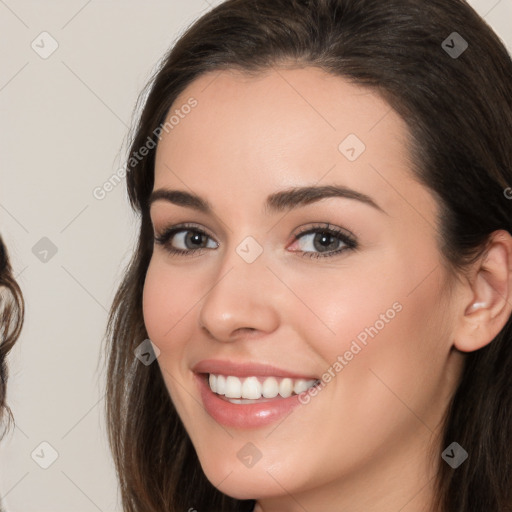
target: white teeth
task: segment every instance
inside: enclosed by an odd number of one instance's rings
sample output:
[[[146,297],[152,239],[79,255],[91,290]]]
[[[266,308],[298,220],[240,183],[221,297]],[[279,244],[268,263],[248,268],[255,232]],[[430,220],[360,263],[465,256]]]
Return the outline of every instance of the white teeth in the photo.
[[[284,378],[281,382],[279,386],[279,394],[284,398],[290,397],[293,391],[293,383],[292,379],[288,378]]]
[[[221,375],[217,375],[216,386],[216,390],[215,392],[219,394],[225,394],[226,386],[226,381],[225,376]]]
[[[240,379],[234,376],[227,376],[226,379],[225,396],[228,398],[241,398],[242,383],[241,383]]]
[[[262,393],[263,397],[268,398],[272,398],[276,397],[279,393],[279,385],[277,381],[274,377],[270,377],[266,379],[265,380],[262,387]]]
[[[215,393],[217,393],[217,376],[213,375],[215,374],[210,374],[209,377],[209,381],[210,389]]]
[[[293,390],[295,394],[299,394],[307,390],[310,386],[307,382],[311,382],[303,379],[299,379],[295,381],[295,382]]]
[[[249,377],[244,380],[242,387],[241,393],[241,397],[245,399],[257,399],[261,398],[262,385],[261,384],[256,377]]]
[[[288,398],[293,394],[300,394],[316,384],[318,380],[312,380],[270,377],[260,378],[254,376],[248,377],[243,380],[235,376],[229,376],[209,374],[208,380],[210,388],[214,393],[225,396],[232,399],[245,399],[240,402],[233,400],[236,403],[246,403],[263,398],[274,398],[279,395],[284,398]]]

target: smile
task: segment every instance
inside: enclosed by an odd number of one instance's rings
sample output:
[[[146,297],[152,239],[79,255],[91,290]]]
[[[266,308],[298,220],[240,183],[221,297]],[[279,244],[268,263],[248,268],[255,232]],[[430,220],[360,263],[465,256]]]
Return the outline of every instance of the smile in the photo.
[[[319,382],[313,379],[309,380],[301,379],[283,378],[275,376],[252,376],[241,378],[231,375],[216,374],[210,373],[208,380],[209,386],[212,392],[223,397],[231,403],[240,404],[263,402],[267,399],[284,398],[288,398],[293,395],[297,395],[307,390]]]
[[[299,399],[302,394],[312,388],[322,383],[314,373],[299,373],[291,368],[307,366],[299,361],[290,364],[288,369],[258,362],[211,359],[207,359],[199,362],[191,367],[205,412],[217,423],[227,427],[245,429],[265,427],[282,420],[296,408],[303,405]]]

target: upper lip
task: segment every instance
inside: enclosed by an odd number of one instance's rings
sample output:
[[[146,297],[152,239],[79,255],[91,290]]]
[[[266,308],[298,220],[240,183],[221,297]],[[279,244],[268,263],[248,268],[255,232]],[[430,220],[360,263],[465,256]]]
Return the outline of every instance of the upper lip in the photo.
[[[238,362],[225,360],[211,359],[207,359],[199,362],[192,367],[192,371],[199,373],[207,373],[227,375],[242,377],[259,376],[270,376],[297,379],[316,379],[315,376],[300,374],[296,372],[276,367],[271,365],[253,362]]]

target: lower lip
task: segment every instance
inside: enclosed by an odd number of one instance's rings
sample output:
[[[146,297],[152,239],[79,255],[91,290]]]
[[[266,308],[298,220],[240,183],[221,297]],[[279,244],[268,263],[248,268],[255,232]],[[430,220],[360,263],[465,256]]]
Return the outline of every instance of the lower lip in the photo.
[[[289,414],[293,409],[301,404],[299,400],[299,395],[293,395],[289,397],[260,403],[246,404],[234,404],[221,398],[217,394],[212,392],[203,374],[195,374],[199,384],[201,396],[205,409],[212,418],[220,424],[230,427],[246,429],[262,427],[274,423]]]

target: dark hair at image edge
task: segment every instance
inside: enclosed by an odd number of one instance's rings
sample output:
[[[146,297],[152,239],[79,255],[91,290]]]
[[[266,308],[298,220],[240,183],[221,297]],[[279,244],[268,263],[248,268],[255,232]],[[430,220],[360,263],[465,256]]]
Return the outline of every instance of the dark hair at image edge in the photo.
[[[273,68],[315,66],[379,93],[403,118],[409,127],[411,168],[417,180],[430,189],[439,204],[439,246],[445,266],[456,279],[462,277],[468,265],[484,254],[489,235],[500,228],[512,233],[512,202],[505,197],[504,189],[512,185],[512,61],[500,39],[465,1],[456,0],[228,0],[199,19],[182,36],[162,62],[151,83],[131,144],[130,154],[143,146],[156,128],[163,123],[176,98],[195,79],[205,73],[234,69],[257,74]],[[122,500],[126,512],[188,511],[190,507],[211,511],[239,511],[243,503],[223,495],[205,478],[193,447],[174,408],[157,364],[145,366],[134,357],[134,349],[147,337],[142,314],[142,289],[153,248],[153,232],[147,203],[154,184],[154,150],[126,175],[130,202],[141,218],[138,246],[112,305],[107,332],[108,372],[106,409],[110,443],[119,477]],[[431,455],[439,459],[436,508],[443,512],[512,511],[512,319],[488,346],[465,355],[465,367],[442,427],[442,447],[456,441],[468,452],[469,458],[455,470],[441,460],[439,452]],[[470,45],[458,59],[451,58],[440,45],[452,32],[458,32]]]
[[[4,243],[0,236],[0,348],[0,440],[4,436],[13,420],[12,414],[6,402],[6,396],[8,372],[6,358],[20,334],[22,328],[24,316],[24,300],[20,289],[12,274],[12,270]]]

